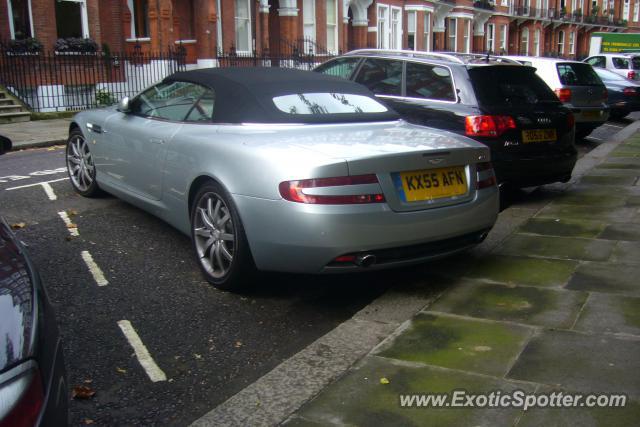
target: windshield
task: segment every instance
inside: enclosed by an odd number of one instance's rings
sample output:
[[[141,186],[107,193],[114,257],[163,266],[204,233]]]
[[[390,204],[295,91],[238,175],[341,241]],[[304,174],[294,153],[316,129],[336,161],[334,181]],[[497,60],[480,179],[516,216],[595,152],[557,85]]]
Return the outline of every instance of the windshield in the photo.
[[[559,63],[556,65],[561,84],[569,86],[589,86],[602,85],[602,83],[598,76],[593,69],[591,65],[582,63]]]
[[[640,56],[635,56],[631,58],[632,68],[635,70],[640,70]]]
[[[612,72],[605,69],[595,68],[594,70],[603,81],[626,81],[628,80],[624,78],[618,74]]]
[[[289,114],[300,115],[348,114],[384,113],[388,111],[387,108],[373,98],[361,95],[337,93],[300,93],[274,97],[273,101],[276,107],[281,111]]]
[[[480,105],[516,105],[546,103],[550,102],[559,103],[558,99],[548,86],[536,75],[534,68],[523,66],[488,66],[484,67],[474,67],[468,71]]]

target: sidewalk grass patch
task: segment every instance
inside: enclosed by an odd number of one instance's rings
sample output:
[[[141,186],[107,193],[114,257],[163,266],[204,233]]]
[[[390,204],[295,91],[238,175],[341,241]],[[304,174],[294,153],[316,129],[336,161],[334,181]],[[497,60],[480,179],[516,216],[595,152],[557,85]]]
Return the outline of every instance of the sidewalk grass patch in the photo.
[[[587,184],[601,185],[618,186],[632,186],[635,182],[637,178],[636,175],[627,176],[607,175],[586,175],[581,178],[581,182]]]
[[[596,261],[604,261],[608,260],[614,246],[614,242],[604,240],[562,237],[534,236],[516,233],[504,242],[498,251],[505,254],[512,255],[530,255],[551,258]]]
[[[382,349],[379,355],[390,358],[482,373],[492,375],[504,375],[513,358],[517,356],[530,333],[528,328],[515,325],[463,319],[426,313],[422,313],[413,318],[410,328],[401,334],[387,347]]]
[[[606,162],[596,166],[596,169],[602,169],[625,170],[640,170],[640,163],[634,163],[626,162],[622,163],[612,162]]]
[[[582,220],[542,218],[532,218],[520,227],[520,231],[528,233],[552,236],[575,237],[596,238],[604,229],[607,225],[601,222]]]
[[[640,295],[640,265],[634,265],[613,264],[601,263],[585,263],[578,266],[576,271],[566,287],[568,289],[600,292],[607,293],[627,293],[635,295]]]
[[[566,284],[577,266],[577,261],[500,255],[489,255],[484,258],[468,273],[467,277],[482,279],[501,283],[548,287],[561,287]]]
[[[633,241],[640,241],[640,225],[636,224],[611,224],[605,228],[599,237],[602,239],[616,240]]]

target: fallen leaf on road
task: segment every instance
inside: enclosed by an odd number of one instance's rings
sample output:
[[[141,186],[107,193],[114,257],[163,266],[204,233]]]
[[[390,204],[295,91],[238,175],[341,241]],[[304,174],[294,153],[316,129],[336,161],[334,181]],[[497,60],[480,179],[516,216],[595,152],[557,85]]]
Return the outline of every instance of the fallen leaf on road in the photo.
[[[73,239],[73,237],[71,236],[66,236],[65,239],[67,241],[72,241]]]
[[[85,379],[83,382],[86,384],[90,384],[94,381],[91,379]]]
[[[386,377],[382,377],[380,380],[380,384],[381,384],[385,385],[390,383],[390,382]]]
[[[127,370],[119,367],[116,367],[116,371],[119,373],[123,374],[127,373]]]
[[[84,419],[83,422],[85,425],[90,425],[95,423],[95,421],[91,419]]]
[[[68,216],[74,216],[78,214],[77,210],[73,209],[67,209],[66,212]]]
[[[71,229],[74,228],[78,228],[77,225],[78,224],[70,223],[68,225],[67,223],[67,228]]]
[[[199,359],[198,360],[202,359],[202,356],[199,354],[194,354],[195,359]]]
[[[72,398],[75,399],[88,399],[92,398],[95,394],[95,391],[91,388],[87,386],[75,386],[72,392]]]
[[[240,341],[236,341],[235,345],[233,345],[237,348],[238,348],[242,347],[243,343]]]
[[[11,228],[14,230],[22,229],[26,227],[26,223],[22,222],[18,222],[20,223],[15,223],[11,224]]]

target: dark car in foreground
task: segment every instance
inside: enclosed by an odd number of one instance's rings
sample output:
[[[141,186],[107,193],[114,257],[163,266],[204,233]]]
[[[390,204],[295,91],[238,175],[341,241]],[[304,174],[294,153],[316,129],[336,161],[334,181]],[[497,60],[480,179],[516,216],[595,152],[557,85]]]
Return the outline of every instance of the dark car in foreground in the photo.
[[[374,92],[378,98],[410,122],[450,131],[473,138],[489,147],[498,182],[513,187],[525,187],[569,181],[578,153],[574,146],[574,115],[561,104],[555,95],[535,73],[535,69],[504,58],[484,55],[461,55],[406,51],[358,50],[329,61],[317,67],[315,71],[348,79],[362,84]]]
[[[0,218],[0,427],[63,426],[67,425],[67,391],[66,378],[61,341],[56,324],[55,316],[40,278],[23,245],[17,238],[4,220]],[[6,138],[0,138],[0,154],[10,148]]]
[[[635,81],[630,80],[618,74],[602,68],[593,68],[604,84],[608,93],[607,104],[610,108],[610,117],[613,119],[620,119],[632,112],[640,110],[640,83]]]

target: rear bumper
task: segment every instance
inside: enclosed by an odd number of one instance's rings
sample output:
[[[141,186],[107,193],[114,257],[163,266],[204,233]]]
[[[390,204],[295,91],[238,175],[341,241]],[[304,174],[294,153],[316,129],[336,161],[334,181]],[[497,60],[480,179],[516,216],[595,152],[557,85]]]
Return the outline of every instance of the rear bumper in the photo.
[[[598,107],[577,107],[570,105],[565,105],[569,107],[575,118],[576,124],[592,124],[594,128],[602,124],[608,120],[609,116],[609,107],[602,106]]]
[[[310,205],[277,200],[270,200],[232,195],[240,213],[257,269],[264,270],[303,273],[326,273],[336,270],[328,265],[337,257],[346,254],[369,253],[373,251],[402,250],[395,255],[381,254],[381,259],[387,256],[388,262],[381,263],[374,268],[397,266],[439,257],[461,250],[478,243],[497,218],[499,203],[498,191],[496,186],[476,192],[472,200],[456,205],[409,212],[394,212],[385,203],[362,205]],[[420,248],[415,245],[424,245],[433,242],[441,243]],[[450,241],[463,236],[469,236],[458,241]]]
[[[543,154],[537,155],[524,156],[516,158],[501,158],[498,156],[494,157],[493,163],[498,181],[502,183],[507,183],[516,187],[523,187],[536,186],[558,182],[566,182],[570,179],[572,171],[577,160],[577,151],[572,147],[564,151],[550,151]]]

